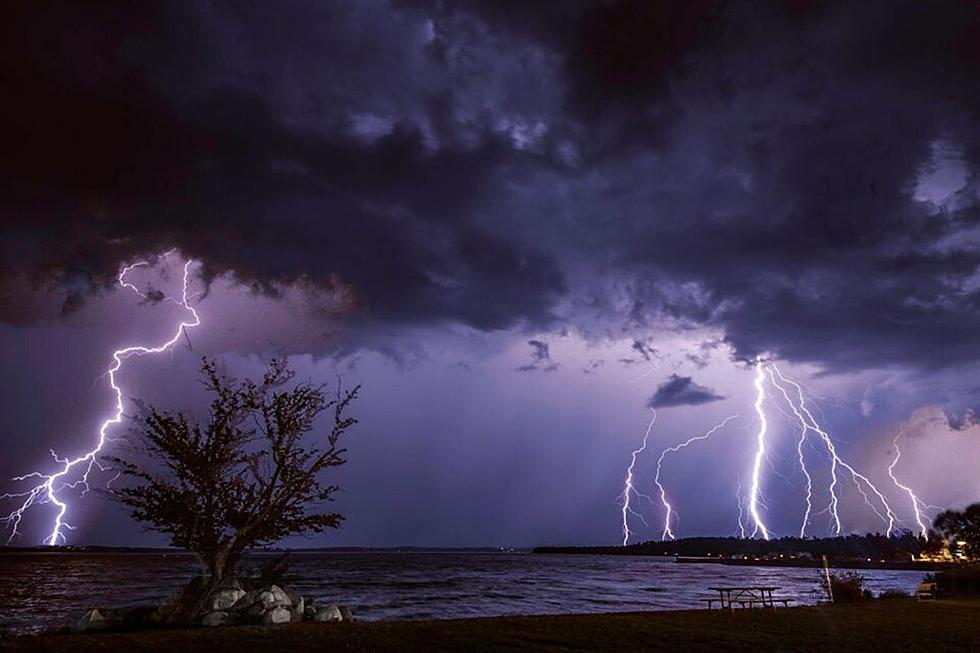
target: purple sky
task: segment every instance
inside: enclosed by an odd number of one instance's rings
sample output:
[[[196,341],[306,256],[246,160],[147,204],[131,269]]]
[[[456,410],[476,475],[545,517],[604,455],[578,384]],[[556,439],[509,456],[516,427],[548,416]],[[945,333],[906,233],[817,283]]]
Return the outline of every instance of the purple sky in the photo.
[[[737,487],[749,481],[755,422],[752,358],[766,355],[806,383],[842,453],[886,491],[908,525],[910,510],[887,474],[894,436],[904,428],[900,476],[932,504],[955,507],[980,498],[980,424],[975,423],[980,362],[980,5],[972,2],[583,2],[403,2],[176,3],[99,9],[33,2],[5,21],[0,60],[5,86],[0,255],[0,362],[8,380],[1,397],[0,478],[52,467],[49,448],[64,456],[86,450],[112,403],[102,373],[115,347],[167,337],[183,315],[173,304],[145,302],[115,286],[120,265],[177,247],[177,253],[133,274],[137,284],[176,293],[180,258],[193,259],[192,300],[203,320],[171,354],[129,362],[120,375],[128,396],[172,410],[199,411],[205,405],[195,378],[201,354],[215,356],[235,374],[257,374],[270,355],[286,353],[302,378],[364,384],[337,507],[348,517],[341,531],[301,543],[313,545],[513,545],[620,542],[623,472],[656,406],[660,416],[636,470],[638,486],[651,494],[656,453],[739,413],[719,434],[668,459],[663,474],[684,535],[734,533]],[[802,499],[792,422],[772,402],[772,455],[766,465],[766,520],[779,535],[797,532]],[[103,497],[71,502],[72,542],[160,544]],[[841,512],[846,532],[883,528],[849,486]],[[51,507],[39,506],[25,517],[18,543],[36,543],[48,530]],[[641,504],[651,526],[633,523],[639,540],[659,536],[657,506]],[[828,515],[814,517],[813,534],[828,533]]]

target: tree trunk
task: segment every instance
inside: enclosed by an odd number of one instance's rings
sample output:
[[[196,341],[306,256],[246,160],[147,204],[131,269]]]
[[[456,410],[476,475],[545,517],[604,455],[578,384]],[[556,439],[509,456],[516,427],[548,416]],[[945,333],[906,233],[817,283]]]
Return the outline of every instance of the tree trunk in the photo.
[[[226,576],[233,575],[241,554],[237,547],[231,542],[226,542],[215,549],[207,559],[208,576],[195,590],[197,595],[190,601],[190,608],[178,618],[182,622],[191,623],[201,616],[207,605],[207,600],[214,589]]]
[[[216,583],[224,577],[227,567],[228,556],[229,552],[227,546],[222,546],[213,554],[208,562],[208,568],[212,583]]]
[[[235,574],[238,562],[240,561],[241,556],[241,552],[240,548],[236,546],[231,548],[227,553],[223,562],[222,577],[231,576]]]

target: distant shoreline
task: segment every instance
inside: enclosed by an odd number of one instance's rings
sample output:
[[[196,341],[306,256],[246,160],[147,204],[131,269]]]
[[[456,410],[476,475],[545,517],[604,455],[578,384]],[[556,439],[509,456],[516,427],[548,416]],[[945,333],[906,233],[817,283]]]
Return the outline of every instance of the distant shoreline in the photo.
[[[798,568],[819,568],[823,566],[822,561],[811,559],[795,559],[765,560],[695,557],[685,556],[677,556],[674,562],[693,564],[718,564],[735,566]],[[891,561],[853,560],[838,560],[833,562],[831,566],[850,569],[895,570],[920,571],[938,571],[956,566],[958,563],[952,563],[921,561],[911,561],[907,562]]]
[[[663,541],[651,541],[621,546],[541,546],[533,549],[533,554],[636,556],[672,558],[679,563],[706,564],[721,564],[734,566],[819,568],[826,559],[830,565],[838,568],[925,571],[937,571],[959,565],[960,561],[952,559],[938,560],[919,559],[929,554],[926,541],[907,532],[896,535],[868,534],[818,538],[784,537],[770,540],[729,537],[694,537]]]
[[[815,559],[741,559],[701,556],[681,556],[657,554],[637,554],[577,551],[575,547],[541,547],[533,551],[537,555],[597,555],[662,558],[673,559],[674,563],[689,564],[705,564],[735,566],[791,568],[822,568],[822,561]],[[830,565],[836,568],[878,570],[917,571],[931,572],[956,567],[959,563],[922,561],[891,561],[849,559],[831,561]]]

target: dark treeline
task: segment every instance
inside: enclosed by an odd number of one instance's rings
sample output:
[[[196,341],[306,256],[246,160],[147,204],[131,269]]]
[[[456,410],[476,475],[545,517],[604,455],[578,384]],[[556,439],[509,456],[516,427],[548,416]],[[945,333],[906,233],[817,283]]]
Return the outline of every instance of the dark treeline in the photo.
[[[734,556],[759,557],[777,555],[792,555],[807,554],[817,557],[826,555],[832,560],[843,559],[872,558],[876,560],[905,561],[933,548],[932,542],[906,531],[890,537],[880,534],[854,535],[829,538],[810,538],[788,537],[768,540],[731,537],[702,537],[686,538],[670,541],[652,541],[624,546],[536,547],[533,553],[566,553],[620,555]]]

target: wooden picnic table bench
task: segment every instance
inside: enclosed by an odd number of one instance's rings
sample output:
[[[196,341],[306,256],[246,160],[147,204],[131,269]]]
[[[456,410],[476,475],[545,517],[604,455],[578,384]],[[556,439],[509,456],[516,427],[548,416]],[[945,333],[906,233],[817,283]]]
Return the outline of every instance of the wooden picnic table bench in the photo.
[[[744,609],[751,609],[757,607],[770,608],[774,609],[777,603],[781,603],[784,607],[788,607],[791,599],[774,597],[773,592],[782,588],[775,586],[733,586],[729,587],[710,587],[706,589],[718,592],[718,597],[704,597],[699,600],[705,602],[708,609],[712,609],[716,601],[722,609],[727,608],[733,611],[736,605]]]

